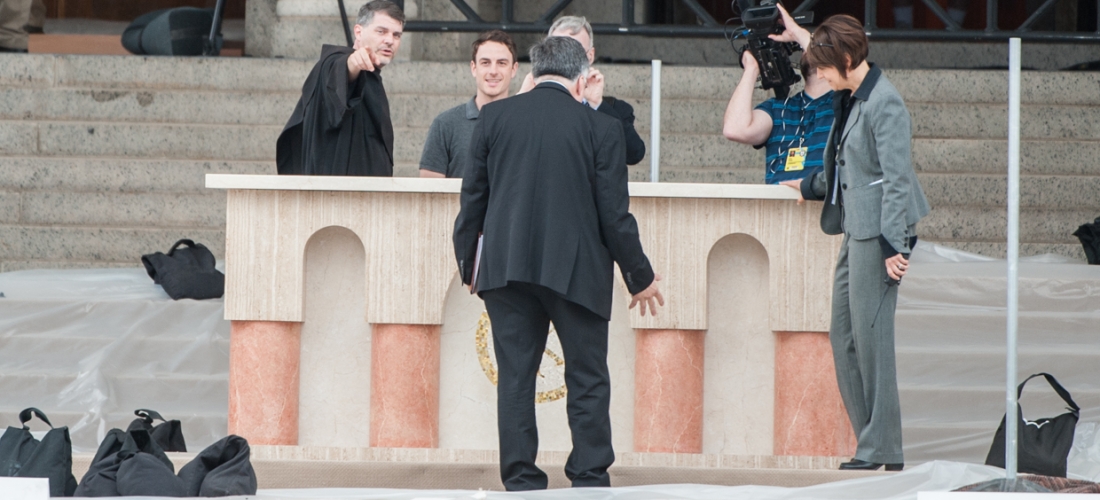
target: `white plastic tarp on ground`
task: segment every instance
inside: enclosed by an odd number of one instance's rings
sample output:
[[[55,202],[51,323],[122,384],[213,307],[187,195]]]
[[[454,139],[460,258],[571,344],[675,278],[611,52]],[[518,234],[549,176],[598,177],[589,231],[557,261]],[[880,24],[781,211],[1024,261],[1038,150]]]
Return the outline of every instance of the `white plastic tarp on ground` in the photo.
[[[29,406],[42,409],[56,426],[69,426],[75,452],[94,452],[107,430],[116,427],[125,429],[135,417],[133,411],[140,408],[153,409],[169,419],[180,419],[190,451],[197,451],[226,435],[228,399],[228,351],[229,323],[223,320],[223,301],[171,300],[143,269],[99,269],[91,270],[41,270],[0,273],[0,369],[0,426],[18,426],[17,412]],[[33,431],[46,430],[45,424],[34,422],[29,425]]]
[[[559,489],[530,492],[502,492],[498,491],[317,488],[266,490],[260,489],[256,496],[227,498],[263,500],[621,500],[885,500],[915,500],[919,491],[950,491],[963,486],[1003,477],[1003,470],[979,465],[936,461],[895,474],[889,474],[798,488],[759,486],[723,486],[684,484],[602,488]],[[132,500],[154,500],[146,497],[123,497]]]
[[[56,425],[69,425],[77,452],[92,452],[108,428],[128,426],[134,409],[150,408],[182,421],[189,448],[194,452],[224,436],[227,427],[229,322],[223,320],[223,301],[171,301],[140,269],[26,271],[0,274],[0,367],[0,426],[17,425],[16,412],[31,405],[46,411]],[[1005,308],[1005,261],[985,258],[922,242],[914,252],[912,270],[901,285],[897,319],[897,346],[906,460],[910,465],[936,460],[982,463],[1004,409]],[[1100,268],[1056,257],[1042,256],[1020,260],[1020,379],[1043,370],[1056,375],[1082,408],[1077,444],[1071,455],[1070,472],[1084,478],[1100,478],[1100,350]],[[1048,417],[1064,412],[1063,405],[1041,379],[1030,383],[1021,401],[1027,418]]]

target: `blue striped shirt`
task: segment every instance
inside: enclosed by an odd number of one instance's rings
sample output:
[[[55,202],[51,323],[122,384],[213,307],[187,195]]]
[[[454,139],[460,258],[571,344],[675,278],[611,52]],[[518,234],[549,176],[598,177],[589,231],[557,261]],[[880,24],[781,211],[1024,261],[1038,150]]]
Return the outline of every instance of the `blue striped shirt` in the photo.
[[[834,120],[833,101],[833,92],[829,91],[816,99],[812,99],[803,92],[799,92],[782,101],[772,98],[765,101],[755,108],[767,112],[773,121],[772,131],[764,146],[766,151],[766,171],[765,182],[770,185],[783,181],[804,178],[822,169],[824,150]],[[806,158],[802,169],[788,172],[786,168],[788,149],[801,147],[807,147]]]

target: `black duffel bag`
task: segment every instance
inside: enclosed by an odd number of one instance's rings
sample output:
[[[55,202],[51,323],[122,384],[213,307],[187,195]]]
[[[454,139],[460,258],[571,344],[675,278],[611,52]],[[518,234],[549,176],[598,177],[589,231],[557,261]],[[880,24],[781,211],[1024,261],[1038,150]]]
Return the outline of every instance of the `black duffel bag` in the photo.
[[[1017,404],[1017,468],[1019,472],[1037,474],[1046,476],[1067,477],[1068,455],[1072,446],[1080,409],[1071,396],[1057,381],[1052,375],[1045,373],[1032,374],[1018,385],[1018,399],[1022,394],[1023,388],[1027,382],[1036,377],[1042,376],[1068,406],[1068,412],[1052,418],[1042,418],[1032,421],[1024,421],[1022,408]],[[1005,450],[1006,422],[1003,418],[995,434],[994,439],[984,464],[1005,468]]]
[[[1100,265],[1100,216],[1092,223],[1087,223],[1082,225],[1072,234],[1079,239],[1083,247],[1088,263],[1092,265]]]
[[[175,243],[167,254],[159,252],[142,256],[142,262],[154,283],[159,284],[172,299],[177,300],[184,298],[197,299],[220,298],[224,293],[224,274],[215,269],[216,261],[214,256],[208,248],[189,239],[182,239]],[[179,248],[185,244],[188,248]]]
[[[72,473],[72,445],[67,427],[54,428],[44,413],[35,408],[28,408],[19,413],[21,428],[9,427],[0,438],[0,476],[9,477],[25,477],[48,478],[51,497],[72,496],[77,486],[75,478]],[[35,415],[52,428],[40,441],[33,437],[26,423],[31,420]]]
[[[139,418],[133,420],[126,431],[143,430],[147,431],[155,442],[166,452],[186,452],[186,445],[182,430],[182,426],[180,420],[166,420],[157,411],[145,409],[139,409],[134,412]],[[160,420],[163,422],[154,426],[154,419]]]
[[[178,7],[151,12],[138,17],[127,27],[122,35],[122,46],[133,54],[144,55],[198,56],[204,54],[204,44],[208,41],[214,18],[214,9],[204,9],[192,7]],[[215,55],[220,52],[222,38],[219,33],[216,37]]]

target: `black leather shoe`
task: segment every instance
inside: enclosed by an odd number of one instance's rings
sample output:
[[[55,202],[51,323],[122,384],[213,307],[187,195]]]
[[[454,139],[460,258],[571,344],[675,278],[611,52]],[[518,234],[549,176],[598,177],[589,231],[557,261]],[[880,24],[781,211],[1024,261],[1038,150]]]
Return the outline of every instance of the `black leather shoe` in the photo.
[[[26,49],[17,49],[0,46],[0,52],[9,53],[26,53],[29,51]]]
[[[839,468],[841,470],[863,470],[868,471],[877,470],[885,465],[885,471],[901,471],[904,467],[904,463],[890,464],[884,464],[869,462],[857,459],[852,460],[841,464]]]

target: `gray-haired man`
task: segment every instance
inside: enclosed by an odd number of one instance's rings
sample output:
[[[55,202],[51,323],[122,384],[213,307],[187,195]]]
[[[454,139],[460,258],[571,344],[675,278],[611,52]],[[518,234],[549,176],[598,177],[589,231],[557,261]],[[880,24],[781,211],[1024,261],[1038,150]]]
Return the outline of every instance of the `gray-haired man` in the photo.
[[[564,468],[574,487],[610,486],[607,470],[614,460],[609,412],[608,328],[614,289],[614,262],[619,265],[625,284],[644,314],[663,302],[654,273],[640,243],[636,221],[630,213],[622,130],[617,121],[580,104],[589,65],[582,45],[569,37],[550,37],[530,49],[535,87],[528,93],[483,105],[471,142],[472,163],[464,178],[453,238],[462,282],[476,285],[491,320],[498,371],[497,397],[501,476],[507,490],[546,489],[547,475],[535,465],[538,442],[535,414],[535,379],[546,343],[550,321],[554,324],[564,354],[568,417],[574,447]],[[479,265],[475,271],[479,233],[483,234]]]
[[[625,141],[626,163],[632,165],[639,163],[645,156],[646,146],[634,127],[635,115],[631,105],[614,97],[604,95],[604,77],[600,71],[590,67],[586,77],[586,88],[583,98],[583,102],[594,109],[619,120],[623,128]],[[593,29],[585,17],[575,16],[562,16],[553,23],[548,32],[548,36],[561,36],[573,38],[582,44],[590,66],[595,60],[595,51],[593,43]],[[528,73],[519,93],[525,92],[534,87],[532,74]]]

